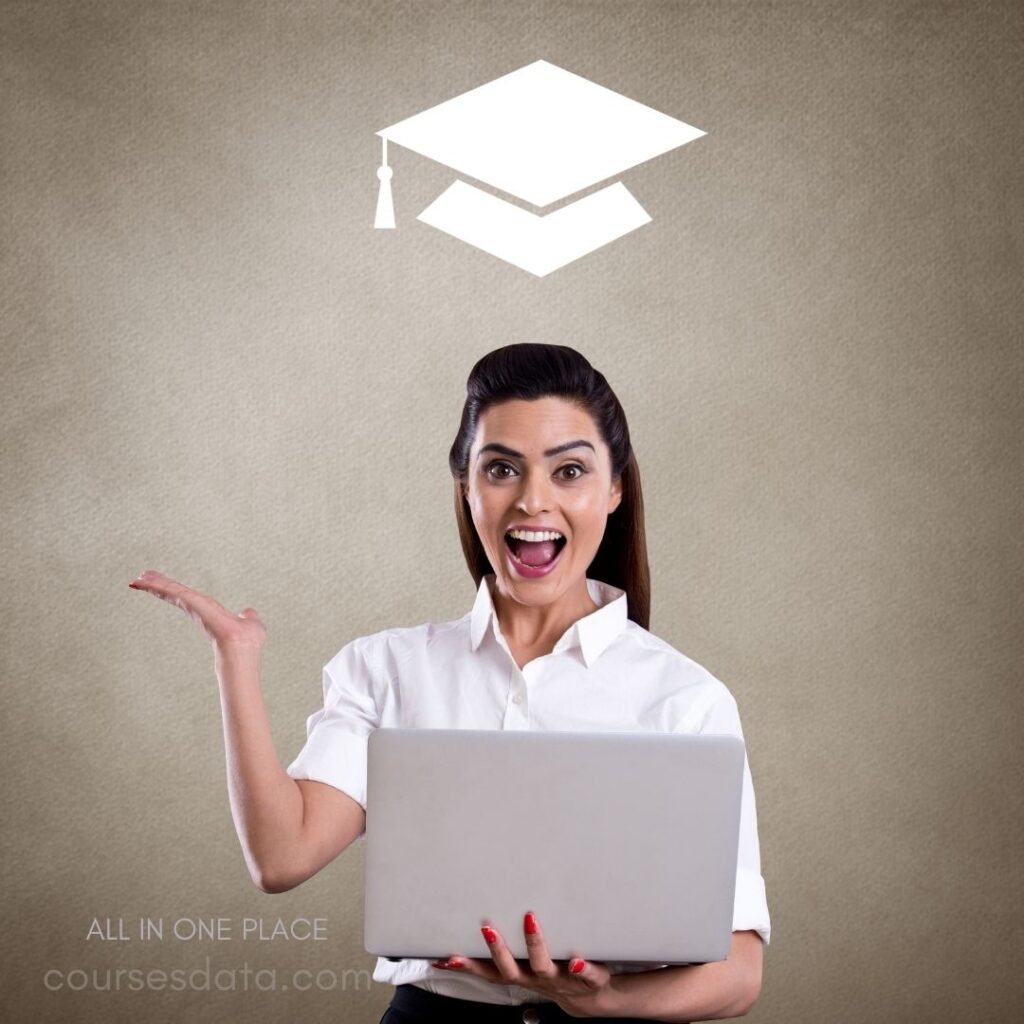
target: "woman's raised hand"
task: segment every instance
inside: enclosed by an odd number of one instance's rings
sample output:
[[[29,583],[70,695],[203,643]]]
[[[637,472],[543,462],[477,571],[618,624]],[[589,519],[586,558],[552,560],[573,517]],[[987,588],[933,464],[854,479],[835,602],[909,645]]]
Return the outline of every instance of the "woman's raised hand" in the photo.
[[[266,630],[256,611],[249,607],[237,614],[233,613],[213,598],[193,590],[178,582],[173,580],[154,570],[147,570],[128,585],[132,588],[146,591],[180,608],[202,628],[217,652],[240,649],[261,650],[266,638]]]
[[[254,609],[248,607],[236,615],[214,599],[152,570],[147,570],[128,586],[146,591],[184,610],[203,630],[212,643],[222,707],[229,796],[233,818],[253,882],[265,892],[284,892],[310,877],[350,845],[365,829],[365,812],[361,805],[346,793],[320,782],[292,779],[281,765],[272,738],[261,688],[261,653],[267,630]]]

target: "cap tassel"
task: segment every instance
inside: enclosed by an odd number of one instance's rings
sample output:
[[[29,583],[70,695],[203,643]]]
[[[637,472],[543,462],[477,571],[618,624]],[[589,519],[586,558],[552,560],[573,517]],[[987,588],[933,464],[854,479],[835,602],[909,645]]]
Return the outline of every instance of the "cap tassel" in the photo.
[[[380,182],[377,203],[374,228],[383,229],[395,229],[395,224],[391,183],[393,171],[387,164],[387,139],[383,138],[382,166],[377,170],[377,176]]]

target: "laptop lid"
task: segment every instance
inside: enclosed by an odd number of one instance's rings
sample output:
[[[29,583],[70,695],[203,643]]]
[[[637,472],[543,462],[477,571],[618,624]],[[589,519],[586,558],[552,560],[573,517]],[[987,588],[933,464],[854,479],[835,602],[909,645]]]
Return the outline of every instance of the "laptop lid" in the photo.
[[[440,958],[456,952],[472,957],[491,956],[479,928],[489,919],[517,959],[528,958],[521,924],[526,910],[535,911],[553,959],[583,958],[623,962],[700,963],[725,959],[731,944],[745,747],[735,736],[620,732],[379,728],[368,738],[364,944],[368,953],[389,957]]]

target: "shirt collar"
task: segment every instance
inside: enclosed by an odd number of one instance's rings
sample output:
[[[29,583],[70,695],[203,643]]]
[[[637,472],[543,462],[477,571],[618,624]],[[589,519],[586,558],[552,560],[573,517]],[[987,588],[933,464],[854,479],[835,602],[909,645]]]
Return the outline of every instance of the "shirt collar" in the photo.
[[[624,629],[627,619],[627,596],[624,590],[588,577],[586,581],[589,594],[599,608],[583,617],[568,628],[552,649],[557,652],[574,645],[580,646],[584,662],[589,668],[605,649]],[[489,626],[493,619],[496,633],[500,631],[497,621],[491,591],[495,577],[494,573],[487,573],[481,580],[470,616],[470,633],[472,650],[477,650]]]

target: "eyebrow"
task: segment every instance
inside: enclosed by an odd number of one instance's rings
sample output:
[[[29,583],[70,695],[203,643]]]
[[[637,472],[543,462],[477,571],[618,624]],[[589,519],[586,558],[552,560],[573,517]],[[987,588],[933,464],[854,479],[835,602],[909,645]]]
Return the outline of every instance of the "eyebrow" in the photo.
[[[551,457],[576,447],[586,446],[596,453],[596,449],[588,440],[580,439],[563,443],[555,447],[545,450],[543,454],[547,457]],[[477,455],[479,459],[486,451],[494,451],[515,458],[526,458],[523,454],[497,442],[493,442],[482,447]]]

